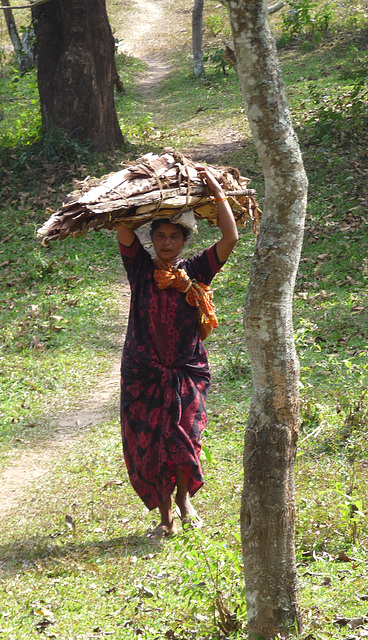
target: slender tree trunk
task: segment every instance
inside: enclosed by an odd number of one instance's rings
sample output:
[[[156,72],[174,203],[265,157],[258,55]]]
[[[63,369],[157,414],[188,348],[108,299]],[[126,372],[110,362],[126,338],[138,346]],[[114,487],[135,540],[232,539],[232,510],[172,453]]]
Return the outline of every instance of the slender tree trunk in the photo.
[[[280,10],[285,6],[285,2],[283,0],[279,0],[279,1],[272,5],[268,7],[268,10],[269,14],[272,14],[279,11]]]
[[[38,84],[40,97],[43,128],[45,132],[54,128],[63,130],[72,138],[80,142],[92,141],[98,149],[105,150],[119,146],[123,141],[116,114],[114,100],[114,85],[116,78],[116,68],[114,58],[114,41],[106,11],[105,0],[52,0],[47,3],[33,9],[33,19],[36,37],[38,62]]]
[[[249,637],[270,639],[300,630],[302,622],[299,608],[294,533],[294,465],[296,453],[299,421],[299,366],[294,344],[292,318],[292,297],[302,244],[307,194],[307,183],[298,142],[292,127],[274,41],[269,26],[266,0],[226,0],[232,28],[237,64],[237,69],[247,113],[258,155],[263,169],[265,181],[265,198],[261,228],[252,262],[250,281],[245,304],[245,336],[251,357],[253,373],[253,391],[245,436],[244,459],[244,483],[241,511],[241,526],[245,576]]]
[[[18,32],[9,0],[1,0],[1,4],[4,8],[4,14],[10,39],[13,45],[17,60],[18,65],[21,71],[24,72],[34,68],[35,62],[34,54],[30,49],[26,50],[23,40],[21,40]],[[33,26],[28,27],[28,37]],[[29,42],[29,36],[28,38],[28,44]]]
[[[16,54],[18,60],[21,53],[21,42],[16,25],[10,4],[9,0],[1,0],[1,3],[4,8],[4,15],[7,26],[8,32]]]
[[[204,0],[195,0],[192,16],[192,39],[193,61],[193,72],[196,77],[200,77],[204,74],[202,44],[203,38],[203,12]]]

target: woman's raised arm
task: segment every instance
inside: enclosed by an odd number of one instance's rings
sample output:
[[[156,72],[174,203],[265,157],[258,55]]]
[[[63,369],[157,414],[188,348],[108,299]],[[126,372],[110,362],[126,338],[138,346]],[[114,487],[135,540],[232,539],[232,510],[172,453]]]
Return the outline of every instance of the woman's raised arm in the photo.
[[[230,255],[238,239],[238,233],[233,213],[223,190],[221,186],[211,172],[205,166],[199,165],[195,167],[199,176],[207,185],[212,192],[214,196],[218,212],[218,225],[222,233],[222,238],[216,244],[218,257],[221,262],[225,262]]]
[[[117,233],[118,239],[121,245],[128,246],[128,247],[132,245],[136,237],[136,235],[134,231],[126,226],[122,223],[117,228]]]

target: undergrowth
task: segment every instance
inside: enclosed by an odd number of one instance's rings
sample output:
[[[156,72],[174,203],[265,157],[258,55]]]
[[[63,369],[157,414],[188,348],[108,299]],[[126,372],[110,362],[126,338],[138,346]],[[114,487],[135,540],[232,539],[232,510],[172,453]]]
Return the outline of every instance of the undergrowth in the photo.
[[[0,555],[1,633],[8,640],[20,640],[44,636],[58,638],[166,638],[170,639],[247,637],[238,519],[242,479],[242,443],[251,392],[251,366],[243,338],[242,314],[255,238],[246,227],[231,258],[213,283],[220,326],[207,341],[212,369],[212,388],[208,404],[209,424],[204,436],[205,487],[195,499],[206,525],[203,532],[183,533],[163,544],[148,539],[144,532],[155,523],[155,514],[148,514],[130,488],[122,461],[116,397],[112,405],[112,417],[76,437],[76,447],[53,464],[53,472],[35,481],[15,512],[3,519]],[[310,182],[309,203],[304,246],[294,296],[295,339],[301,364],[301,427],[296,468],[296,548],[305,628],[302,639],[361,638],[366,631],[368,415],[366,210],[367,206],[367,105],[365,29],[359,2],[333,11],[316,38],[315,4],[300,1],[292,4],[310,12],[299,15],[298,30],[276,16],[274,29],[281,40],[280,58],[290,106]],[[117,113],[125,136],[125,148],[103,156],[54,132],[42,140],[34,72],[18,75],[11,64],[1,79],[4,113],[0,135],[1,195],[0,262],[1,338],[0,343],[1,453],[3,466],[51,437],[58,414],[90,397],[122,348],[122,327],[118,302],[123,274],[113,234],[102,232],[42,248],[35,239],[35,231],[73,188],[73,180],[118,170],[120,162],[171,145],[187,151],[203,143],[212,127],[228,127],[243,139],[242,146],[223,145],[217,163],[237,166],[257,190],[262,208],[263,190],[262,175],[249,134],[235,71],[209,62],[204,79],[192,80],[188,51],[177,51],[177,67],[157,90],[150,105],[143,104],[135,80],[143,65],[130,57],[118,56],[118,65],[127,93],[116,96]],[[210,2],[206,22],[206,46],[220,49],[229,36],[222,8]],[[203,223],[188,250],[193,252],[216,240],[218,231]]]

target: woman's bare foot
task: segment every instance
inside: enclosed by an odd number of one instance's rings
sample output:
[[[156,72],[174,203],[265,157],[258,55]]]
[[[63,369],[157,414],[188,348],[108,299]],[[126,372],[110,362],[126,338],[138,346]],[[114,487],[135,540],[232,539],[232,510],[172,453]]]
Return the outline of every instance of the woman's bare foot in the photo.
[[[157,526],[151,534],[152,537],[162,537],[173,534],[177,532],[175,523],[173,518],[172,501],[172,496],[170,495],[159,507],[161,518],[160,524]]]
[[[203,521],[198,514],[191,503],[188,494],[184,499],[180,496],[177,495],[175,499],[178,509],[180,519],[182,523],[183,528],[198,529],[203,526]]]
[[[176,525],[174,521],[172,521],[171,526],[166,525],[162,523],[161,523],[152,530],[154,531],[149,531],[147,535],[149,538],[160,539],[167,536],[174,535],[178,532],[177,531]]]
[[[191,503],[188,490],[186,485],[181,467],[177,465],[175,469],[177,484],[177,491],[175,501],[179,511],[179,515],[184,529],[187,528],[201,528],[203,525],[203,521],[199,516]]]

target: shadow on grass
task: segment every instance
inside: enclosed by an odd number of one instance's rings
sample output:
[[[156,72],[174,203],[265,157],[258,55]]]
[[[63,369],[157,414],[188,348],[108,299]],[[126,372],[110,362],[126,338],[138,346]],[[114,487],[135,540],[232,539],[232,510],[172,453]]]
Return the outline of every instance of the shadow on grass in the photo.
[[[57,536],[64,537],[64,534],[57,533],[44,536],[35,536],[22,540],[16,540],[0,546],[0,577],[8,577],[21,571],[29,570],[33,567],[37,570],[38,563],[42,563],[43,569],[55,570],[55,566],[60,565],[60,570],[64,571],[68,569],[68,562],[72,568],[76,564],[81,566],[96,562],[99,558],[115,560],[133,556],[143,557],[148,554],[155,554],[160,552],[162,548],[162,540],[151,539],[146,535],[131,534],[106,540],[80,541],[76,538],[67,542],[63,540],[60,544],[53,542]]]

